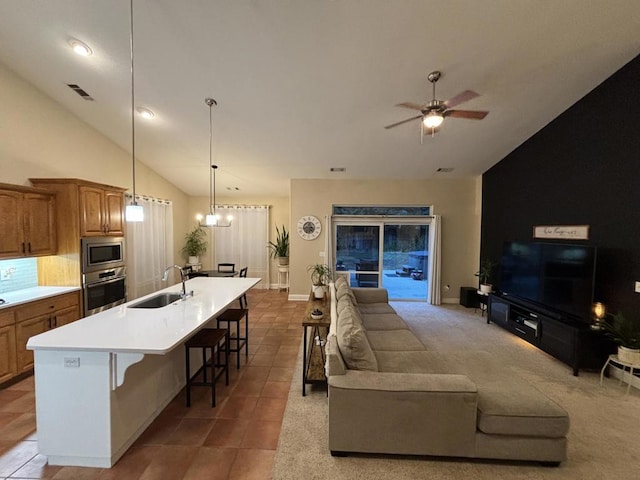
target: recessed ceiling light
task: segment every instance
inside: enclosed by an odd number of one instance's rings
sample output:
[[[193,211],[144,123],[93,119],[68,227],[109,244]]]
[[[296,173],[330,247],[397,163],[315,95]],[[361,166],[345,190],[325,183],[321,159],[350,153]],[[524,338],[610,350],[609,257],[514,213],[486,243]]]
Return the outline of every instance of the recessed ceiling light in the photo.
[[[149,109],[148,109],[144,107],[137,107],[136,110],[143,118],[147,119],[151,119],[155,117],[155,113]]]
[[[88,45],[81,41],[73,38],[69,40],[69,44],[74,52],[79,55],[84,56],[88,56],[92,55],[93,51]]]
[[[445,173],[449,173],[453,171],[454,169],[455,168],[447,167],[441,167],[437,169],[437,172]]]
[[[346,168],[342,167],[331,167],[330,170],[332,172],[345,172],[346,170]]]

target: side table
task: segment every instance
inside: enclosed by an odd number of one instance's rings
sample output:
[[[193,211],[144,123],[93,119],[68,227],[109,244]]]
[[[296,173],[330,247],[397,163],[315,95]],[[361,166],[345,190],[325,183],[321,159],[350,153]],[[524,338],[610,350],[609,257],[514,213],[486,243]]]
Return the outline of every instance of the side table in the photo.
[[[627,369],[629,367],[629,374],[625,396],[629,394],[631,383],[634,377],[634,370],[640,370],[640,364],[636,364],[623,361],[619,359],[618,355],[612,353],[608,358],[601,371],[600,376],[600,385],[604,384],[603,383],[603,379],[606,369],[610,363],[614,363],[622,366],[622,376],[619,384],[621,385],[626,375]]]
[[[324,299],[316,300],[312,293],[307,303],[304,317],[302,321],[302,325],[304,333],[303,337],[303,358],[302,381],[302,396],[306,396],[306,384],[316,383],[321,384],[326,384],[325,365],[326,358],[323,346],[326,342],[326,336],[330,323],[330,310],[328,302]],[[319,319],[313,319],[310,314],[315,308],[323,312],[323,317]],[[311,329],[311,337],[309,338],[308,333]]]
[[[488,297],[489,293],[481,291],[479,288],[477,291],[479,306],[479,307],[481,311],[481,317],[484,317],[484,313],[487,311],[488,305]]]

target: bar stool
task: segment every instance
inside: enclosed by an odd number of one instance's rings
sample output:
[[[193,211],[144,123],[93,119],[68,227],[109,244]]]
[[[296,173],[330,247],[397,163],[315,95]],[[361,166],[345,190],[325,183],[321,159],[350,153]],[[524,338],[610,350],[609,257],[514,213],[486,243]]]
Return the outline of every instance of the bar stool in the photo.
[[[221,323],[225,323],[230,332],[232,322],[236,324],[236,329],[235,336],[229,335],[229,342],[234,342],[235,346],[229,348],[229,352],[235,352],[237,355],[237,368],[240,369],[240,353],[243,348],[245,349],[245,355],[248,359],[248,342],[249,338],[248,316],[249,310],[246,308],[229,308],[217,317],[217,325],[220,329]],[[241,322],[244,317],[245,321],[245,332],[244,336],[241,336]]]
[[[229,344],[229,333],[227,329],[211,328],[204,328],[188,339],[185,344],[186,386],[186,406],[189,407],[191,402],[191,386],[210,386],[212,391],[212,407],[216,407],[216,393],[215,391],[216,381],[220,375],[225,374],[225,383],[229,386],[229,369],[228,371],[230,345]],[[192,377],[190,373],[190,348],[200,348],[202,351],[202,357],[203,365]],[[194,382],[193,379],[198,376],[202,372],[203,378],[203,382]],[[207,368],[211,368],[211,382],[207,381]],[[224,364],[220,360],[221,347],[225,347],[222,351],[224,354]],[[206,353],[209,348],[211,352],[210,360],[207,362]]]

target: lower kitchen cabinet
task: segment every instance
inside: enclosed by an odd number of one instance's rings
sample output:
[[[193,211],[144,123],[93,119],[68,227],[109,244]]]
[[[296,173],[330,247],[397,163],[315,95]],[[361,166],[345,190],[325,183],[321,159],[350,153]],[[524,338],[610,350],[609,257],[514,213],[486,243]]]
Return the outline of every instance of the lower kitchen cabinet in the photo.
[[[0,313],[0,383],[4,382],[17,374],[16,348],[15,331],[15,319],[13,311]]]
[[[22,373],[28,371],[33,368],[34,360],[33,352],[26,349],[27,341],[31,337],[47,331],[50,320],[49,314],[35,317],[20,321],[16,325],[16,335],[17,361],[18,373]]]
[[[33,367],[33,352],[26,348],[29,338],[49,330],[72,322],[79,319],[81,315],[79,292],[73,292],[27,303],[14,307],[2,310],[0,316],[0,384],[20,374],[31,371]]]

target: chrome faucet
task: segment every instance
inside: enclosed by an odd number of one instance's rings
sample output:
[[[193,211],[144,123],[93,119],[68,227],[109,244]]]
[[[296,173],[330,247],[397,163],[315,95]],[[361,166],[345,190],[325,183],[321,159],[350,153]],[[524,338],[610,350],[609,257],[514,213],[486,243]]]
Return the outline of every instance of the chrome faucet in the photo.
[[[171,269],[175,268],[179,270],[181,277],[182,286],[182,290],[180,295],[182,300],[186,300],[187,297],[185,281],[185,275],[183,270],[180,266],[176,265],[172,265],[172,266],[167,267],[164,272],[162,277],[162,281],[167,281],[168,277],[168,273]],[[192,291],[191,294],[193,293]]]

